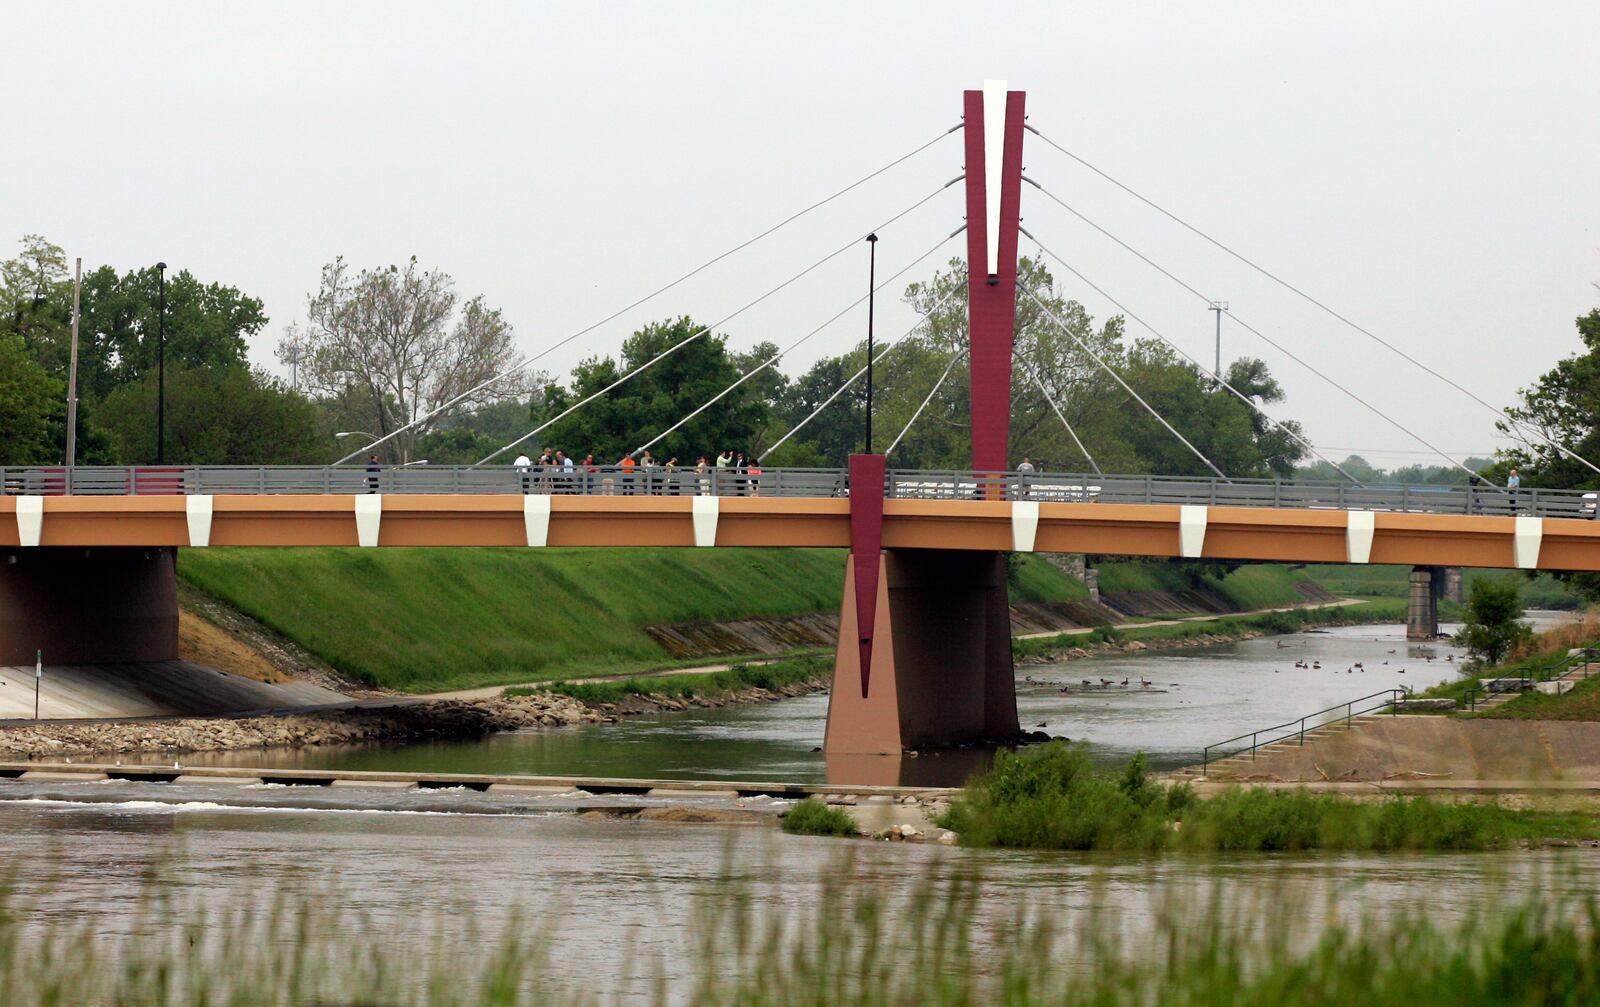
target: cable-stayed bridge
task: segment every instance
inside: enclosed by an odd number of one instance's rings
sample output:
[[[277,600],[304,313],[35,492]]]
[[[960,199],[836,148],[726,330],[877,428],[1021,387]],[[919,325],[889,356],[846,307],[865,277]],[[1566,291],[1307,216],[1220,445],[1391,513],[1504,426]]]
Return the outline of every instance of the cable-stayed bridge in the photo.
[[[1204,479],[1106,474],[1053,400],[1055,415],[1089,471],[1077,474],[1020,473],[1008,453],[1017,305],[1025,300],[1072,336],[1042,297],[1018,282],[1018,245],[1024,234],[1081,282],[1111,297],[1020,225],[1024,184],[1093,226],[1178,286],[1210,303],[1210,297],[1021,174],[1024,139],[1032,133],[1058,153],[1083,161],[1024,121],[1025,94],[992,82],[964,95],[961,124],[439,407],[432,416],[590,333],[959,131],[966,155],[963,175],[875,224],[881,231],[964,182],[965,223],[876,286],[887,287],[963,232],[966,240],[968,337],[894,444],[904,437],[961,358],[968,359],[972,463],[968,472],[890,470],[884,454],[854,454],[847,469],[664,469],[627,464],[554,469],[505,464],[503,456],[856,245],[858,236],[720,320],[685,337],[473,466],[389,467],[341,464],[325,467],[24,468],[0,470],[0,663],[29,663],[38,649],[64,664],[176,658],[174,551],[213,546],[835,547],[849,550],[826,747],[830,754],[872,754],[1018,733],[1004,559],[1008,552],[1038,551],[1296,562],[1400,563],[1414,566],[1413,603],[1429,604],[1434,570],[1458,566],[1600,571],[1600,534],[1592,494],[1482,486],[1406,486],[1249,479],[1225,472],[1089,345],[1078,344],[1111,381],[1213,475]],[[1600,471],[1542,431],[1525,428],[1446,376],[1112,178],[1104,177],[1177,223],[1498,415],[1514,434]],[[865,293],[629,453],[639,458],[862,302]],[[1463,465],[1259,328],[1229,317],[1459,469]],[[1216,384],[1320,459],[1316,447],[1218,375]],[[794,435],[863,377],[864,366],[777,443]],[[1115,299],[1128,319],[1188,355]],[[921,323],[884,344],[879,359],[920,329]],[[379,445],[430,417],[421,416],[376,441]]]

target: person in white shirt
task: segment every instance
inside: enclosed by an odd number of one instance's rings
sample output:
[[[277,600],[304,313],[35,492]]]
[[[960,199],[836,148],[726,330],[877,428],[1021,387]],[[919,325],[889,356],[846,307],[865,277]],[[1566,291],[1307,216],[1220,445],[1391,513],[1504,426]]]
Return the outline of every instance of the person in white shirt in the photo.
[[[529,475],[531,464],[530,458],[524,453],[520,453],[513,462],[513,468],[518,473],[522,492],[526,495],[529,491]]]

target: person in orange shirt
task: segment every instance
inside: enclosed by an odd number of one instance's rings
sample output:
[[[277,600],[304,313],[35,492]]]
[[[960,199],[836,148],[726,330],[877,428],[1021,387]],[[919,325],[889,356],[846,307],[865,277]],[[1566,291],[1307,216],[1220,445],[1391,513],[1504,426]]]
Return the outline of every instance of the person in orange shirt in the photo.
[[[623,490],[624,495],[632,495],[633,489],[633,477],[636,466],[635,461],[631,454],[626,456],[619,462],[619,467],[622,474]]]

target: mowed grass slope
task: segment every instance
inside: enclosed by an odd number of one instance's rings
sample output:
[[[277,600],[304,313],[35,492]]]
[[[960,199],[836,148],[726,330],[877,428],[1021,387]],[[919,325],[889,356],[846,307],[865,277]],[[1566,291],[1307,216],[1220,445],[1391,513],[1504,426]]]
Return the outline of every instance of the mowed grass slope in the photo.
[[[837,610],[842,583],[843,554],[828,550],[795,550],[215,549],[183,551],[178,573],[189,584],[224,601],[318,655],[341,672],[362,681],[408,691],[432,691],[661,667],[672,663],[641,627],[655,623],[713,621]]]

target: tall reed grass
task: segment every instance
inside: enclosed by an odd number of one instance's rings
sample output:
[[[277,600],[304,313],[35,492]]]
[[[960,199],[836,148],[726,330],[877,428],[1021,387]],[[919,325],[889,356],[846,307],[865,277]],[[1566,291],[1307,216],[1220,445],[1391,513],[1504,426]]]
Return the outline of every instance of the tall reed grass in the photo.
[[[1138,940],[1129,940],[1116,905],[1094,906],[1086,928],[1074,930],[1038,908],[993,912],[985,902],[986,880],[968,865],[936,866],[913,883],[882,886],[868,864],[846,858],[792,902],[757,898],[735,871],[707,888],[686,920],[682,954],[640,954],[635,975],[597,976],[581,960],[553,961],[549,952],[556,930],[526,925],[530,912],[488,932],[440,916],[433,946],[424,952],[390,945],[383,930],[343,911],[336,894],[294,891],[263,900],[240,897],[222,904],[170,896],[156,874],[126,929],[111,935],[62,915],[39,919],[10,888],[0,888],[0,1001],[8,1006],[233,1007],[365,1005],[369,1007],[522,1007],[633,1002],[693,1004],[702,1007],[785,1005],[1076,1007],[1279,1007],[1284,1004],[1433,1005],[1576,1005],[1600,1002],[1600,908],[1593,894],[1483,905],[1450,923],[1431,919],[1422,905],[1401,909],[1397,915],[1348,917],[1313,906],[1239,904],[1220,897],[1220,889],[1166,898]],[[599,996],[595,987],[618,988],[630,987],[630,996]]]

